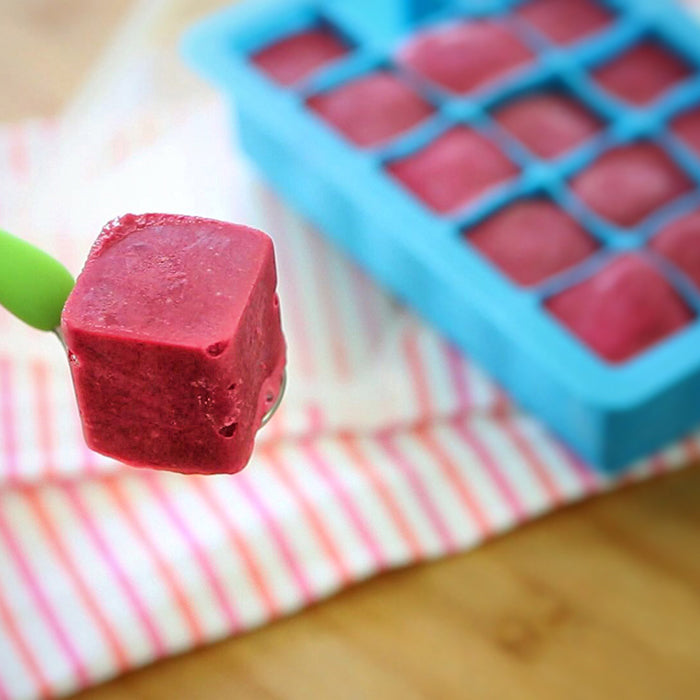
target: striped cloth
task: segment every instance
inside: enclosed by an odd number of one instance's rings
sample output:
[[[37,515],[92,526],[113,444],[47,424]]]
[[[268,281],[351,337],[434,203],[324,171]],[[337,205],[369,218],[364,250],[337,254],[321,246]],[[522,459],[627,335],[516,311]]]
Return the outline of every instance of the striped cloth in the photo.
[[[228,128],[222,108],[214,102],[201,106],[183,105],[177,115],[150,113],[79,153],[64,147],[55,123],[36,122],[0,129],[0,221],[62,258],[76,273],[101,224],[118,213],[160,209],[244,221],[272,233],[277,247],[284,327],[289,341],[289,392],[279,415],[261,434],[251,466],[238,476],[190,477],[130,469],[88,452],[82,440],[67,365],[53,336],[32,331],[0,312],[0,700],[64,695],[152,661],[266,623],[383,571],[464,550],[562,505],[619,485],[602,480],[548,433],[538,421],[514,408],[500,389],[440,337],[387,296],[303,222],[286,210],[225,147]],[[700,434],[635,467],[625,482],[667,472],[699,457]]]

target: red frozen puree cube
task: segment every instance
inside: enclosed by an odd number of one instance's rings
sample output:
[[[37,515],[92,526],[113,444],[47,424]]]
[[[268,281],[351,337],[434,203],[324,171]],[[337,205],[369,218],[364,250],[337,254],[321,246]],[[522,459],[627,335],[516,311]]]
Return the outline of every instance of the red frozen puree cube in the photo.
[[[507,207],[467,232],[468,240],[512,280],[523,286],[534,285],[586,259],[596,250],[597,244],[585,230],[565,212],[551,202],[540,199],[517,202]]]
[[[700,107],[696,107],[675,119],[672,124],[672,130],[687,146],[694,150],[697,155],[700,155]]]
[[[605,153],[589,167],[574,178],[572,185],[574,192],[593,210],[601,216],[622,227],[633,227],[660,207],[692,189],[692,183],[685,173],[681,171],[664,151],[650,143],[637,143],[616,148]]]
[[[700,290],[700,211],[696,211],[673,222],[666,227],[653,239],[651,244],[654,249],[671,261],[689,277]]]
[[[655,42],[647,41],[635,46],[615,59],[593,71],[594,79],[608,92],[629,103],[636,105],[645,105],[651,102],[689,76],[691,72],[687,64],[678,56]]]
[[[659,272],[638,255],[629,254],[615,260],[592,277],[550,299],[547,305],[550,311],[595,352],[608,361],[618,363],[629,359],[681,329],[693,320],[693,313],[674,289]]]
[[[496,112],[495,119],[503,128],[535,154],[546,159],[554,158],[572,149],[589,139],[601,129],[601,121],[577,100],[559,93],[543,93],[530,95],[510,102]]]
[[[483,86],[500,78],[531,60],[533,56],[528,47],[509,29],[499,22],[479,20],[452,24],[419,34],[402,50],[399,60],[421,76],[452,92],[464,94]]]
[[[345,43],[335,34],[331,30],[324,28],[315,28],[288,37],[265,48],[254,55],[251,60],[275,81],[283,85],[290,85],[307,77],[315,71],[346,54],[349,50]]]
[[[280,389],[285,361],[285,344],[281,329],[272,241],[261,231],[227,223],[192,217],[148,214],[123,216],[104,227],[64,308],[61,327],[69,353],[70,365],[86,440],[90,448],[131,465],[194,473],[238,472],[245,466],[251,454],[255,434]]]
[[[468,203],[496,185],[516,175],[519,170],[491,141],[474,130],[460,126],[450,130],[421,150],[405,158],[393,162],[387,166],[388,171],[430,207],[438,212],[446,213]]]
[[[336,89],[314,96],[308,100],[308,105],[326,121],[337,129],[357,145],[365,147],[378,145],[410,129],[426,119],[434,112],[433,107],[402,80],[386,71],[380,71],[347,83]]]
[[[612,14],[601,4],[596,0],[531,0],[517,11],[518,15],[529,23],[555,43],[564,45],[572,43],[604,28],[612,21]]]

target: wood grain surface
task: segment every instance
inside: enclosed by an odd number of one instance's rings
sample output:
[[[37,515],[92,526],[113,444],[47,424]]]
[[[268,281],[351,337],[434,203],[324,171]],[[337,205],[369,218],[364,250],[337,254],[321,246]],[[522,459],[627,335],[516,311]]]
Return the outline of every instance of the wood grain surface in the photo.
[[[79,695],[80,700],[266,698],[286,700],[325,698],[398,698],[539,699],[577,699],[694,700],[700,697],[700,469],[694,469],[568,509],[472,552],[441,562],[391,574],[359,586],[294,617],[241,637],[159,663]],[[71,95],[130,4],[128,0],[0,0],[0,39],[2,43],[0,121],[56,112]],[[222,3],[216,0],[173,0],[161,29],[166,37],[197,13]]]

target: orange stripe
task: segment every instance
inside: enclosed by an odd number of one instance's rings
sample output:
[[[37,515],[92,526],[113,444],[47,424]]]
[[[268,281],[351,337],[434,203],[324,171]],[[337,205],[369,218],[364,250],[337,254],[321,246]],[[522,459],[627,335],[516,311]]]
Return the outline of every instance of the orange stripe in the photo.
[[[79,493],[79,487],[70,480],[64,484],[63,491],[74,511],[76,517],[82,521],[83,528],[97,550],[101,559],[111,572],[114,581],[121,589],[151,642],[152,647],[155,657],[160,658],[167,655],[168,647],[159,627],[153,611],[142,596],[142,589],[132,581],[116,551],[123,555],[123,552],[118,545],[107,538],[104,531],[104,523],[93,504],[89,505],[84,494]],[[99,482],[104,491],[105,483]]]
[[[286,565],[297,587],[298,592],[305,604],[312,604],[317,598],[310,576],[301,557],[297,555],[290,543],[286,531],[267,502],[260,496],[259,489],[253,486],[248,479],[245,473],[240,473],[235,479],[225,482],[230,488],[238,492],[247,502],[256,513],[271,538],[278,553]]]
[[[345,434],[340,436],[340,442],[354,462],[355,466],[359,467],[372,484],[374,490],[380,498],[397,529],[403,538],[415,560],[423,559],[425,555],[424,550],[404,515],[401,507],[390,489],[368,459],[360,451],[357,443],[359,439],[355,435]]]
[[[456,489],[460,500],[467,509],[482,535],[487,536],[491,531],[491,526],[484,512],[465,486],[460,474],[453,461],[435,440],[433,435],[429,433],[424,422],[418,428],[416,433],[437,460],[443,473],[452,486]],[[427,421],[432,411],[432,401],[423,363],[420,356],[415,334],[408,331],[404,339],[404,349],[414,383],[417,400],[421,409],[421,414]],[[466,383],[457,386],[458,392],[467,400],[468,395]]]
[[[426,427],[420,427],[416,432],[417,437],[423,442],[428,450],[438,461],[442,470],[462,503],[475,523],[482,537],[487,537],[493,529],[486,514],[465,483],[465,477],[461,474],[454,461],[436,440],[434,435]]]
[[[88,687],[91,683],[91,677],[86,663],[75,645],[75,641],[65,625],[65,620],[61,619],[57,613],[55,606],[56,601],[51,600],[46,590],[46,585],[51,583],[36,570],[36,562],[32,562],[27,553],[27,548],[17,539],[15,529],[5,518],[4,514],[0,510],[0,538],[3,542],[15,564],[26,588],[38,609],[38,616],[47,626],[72,669],[74,675],[80,687]]]
[[[340,305],[337,298],[337,286],[330,277],[331,267],[331,251],[328,243],[320,238],[320,234],[307,225],[303,225],[302,229],[312,254],[313,267],[317,293],[321,304],[323,304],[332,353],[336,370],[341,377],[348,377],[351,373],[350,364],[346,349],[346,337],[347,333],[341,321],[338,310]]]
[[[384,451],[404,476],[409,487],[415,496],[418,504],[428,520],[433,527],[434,531],[440,542],[444,552],[451,553],[458,551],[458,545],[450,528],[441,510],[434,501],[430,491],[412,460],[397,444],[395,435],[385,431],[378,434],[377,438]]]
[[[522,458],[528,464],[537,480],[545,491],[550,499],[558,506],[564,503],[565,499],[561,490],[554,480],[540,457],[534,449],[532,443],[523,436],[516,423],[509,418],[505,418],[499,422],[504,430],[513,442]]]
[[[496,397],[493,411],[495,415],[500,416],[507,415],[513,409],[513,405],[511,399],[501,386],[492,381],[492,383]]]
[[[654,474],[658,476],[665,474],[668,470],[668,465],[662,452],[652,457],[651,464],[651,469]]]
[[[227,514],[210,492],[205,477],[192,476],[188,481],[198,491],[210,512],[218,521],[229,537],[235,549],[240,555],[253,583],[263,602],[269,618],[276,618],[280,616],[280,609],[272,594],[265,577],[252,551],[231,522]]]
[[[151,539],[149,530],[143,527],[131,507],[122,489],[119,479],[114,477],[104,480],[104,485],[121,514],[135,533],[138,539],[144,546],[175,601],[186,622],[190,635],[194,644],[200,644],[204,639],[204,634],[200,623],[187,597],[179,583],[169,563],[163,559]]]
[[[321,517],[311,502],[290,476],[283,459],[279,455],[278,450],[271,450],[267,456],[274,469],[274,473],[291,493],[303,512],[307,520],[326,553],[332,561],[340,580],[346,585],[352,582],[353,578],[339,551],[330,537]]]
[[[130,667],[128,656],[124,648],[105,617],[92,592],[85,582],[64,546],[57,529],[53,525],[41,501],[31,489],[25,492],[27,500],[51,543],[56,551],[63,566],[69,574],[77,588],[83,601],[98,625],[116,660],[119,670],[123,672]]]
[[[589,466],[562,442],[558,440],[553,440],[553,443],[558,452],[570,467],[572,472],[577,476],[580,484],[584,491],[584,495],[589,496],[602,490],[602,485],[599,479]]]
[[[697,440],[694,435],[684,440],[684,446],[686,453],[688,457],[691,462],[696,463],[700,461],[700,446],[698,446]]]
[[[456,347],[447,341],[443,341],[443,348],[446,361],[450,371],[451,380],[455,386],[455,390],[457,395],[457,408],[458,412],[465,412],[473,407],[473,398],[471,394],[468,377],[467,369],[464,358]]]
[[[328,486],[333,493],[356,533],[360,537],[373,560],[376,568],[384,571],[387,567],[387,556],[379,538],[375,536],[372,528],[365,519],[351,491],[337,476],[335,471],[331,466],[317,445],[311,439],[303,442],[303,448],[308,459],[308,465]]]
[[[266,444],[268,445],[273,444],[281,440],[284,436],[286,432],[286,416],[288,412],[283,398],[282,403],[277,410],[267,426],[265,426],[264,430],[266,434]]]
[[[411,329],[407,329],[404,335],[403,344],[403,349],[409,368],[410,373],[415,389],[415,397],[418,403],[419,409],[419,420],[422,422],[427,420],[431,417],[432,405],[429,389],[424,371],[423,364],[419,352],[416,335]]]
[[[502,463],[493,455],[492,451],[469,423],[467,419],[456,419],[452,420],[452,425],[460,439],[476,456],[480,464],[489,476],[493,484],[505,502],[510,508],[514,517],[518,523],[525,522],[528,518],[527,508],[518,490],[502,468]]]
[[[239,612],[231,591],[227,588],[213,560],[213,554],[195,533],[182,507],[178,507],[179,502],[164,485],[165,479],[162,479],[160,473],[147,470],[143,480],[149,488],[151,493],[181,537],[185,541],[194,557],[200,571],[209,585],[211,593],[218,604],[220,612],[224,615],[230,632],[239,632],[243,627]]]

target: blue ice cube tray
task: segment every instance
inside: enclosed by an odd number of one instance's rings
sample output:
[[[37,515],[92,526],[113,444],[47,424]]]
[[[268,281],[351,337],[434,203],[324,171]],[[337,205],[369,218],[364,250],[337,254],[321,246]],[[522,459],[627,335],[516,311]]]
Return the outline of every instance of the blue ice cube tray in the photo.
[[[250,0],[209,17],[189,31],[183,45],[186,58],[229,97],[236,113],[236,127],[246,152],[281,196],[388,288],[451,339],[509,390],[518,403],[539,416],[588,462],[604,472],[618,472],[641,457],[688,433],[700,423],[700,291],[679,269],[654,254],[647,244],[665,223],[700,206],[700,195],[695,190],[657,211],[633,230],[620,230],[585,207],[567,186],[572,177],[614,146],[649,139],[663,148],[696,185],[700,182],[700,158],[669,130],[669,120],[700,103],[700,30],[686,11],[669,0],[598,0],[615,15],[608,27],[566,46],[556,45],[513,14],[526,0]],[[591,350],[548,311],[545,300],[591,275],[608,261],[631,250],[639,252],[662,273],[697,316],[685,328],[623,363],[609,363]],[[599,251],[583,263],[526,289],[512,282],[472,246],[463,231],[509,203],[534,194],[544,194],[582,223],[600,245]],[[448,22],[488,17],[501,18],[537,56],[523,68],[464,96],[449,94],[408,71],[396,61],[397,52],[414,33]],[[457,123],[487,134],[520,169],[519,175],[447,216],[433,211],[386,172],[386,163],[420,149]],[[398,72],[435,107],[435,116],[378,148],[358,148],[308,108],[307,98],[380,68]],[[538,159],[497,127],[491,117],[494,106],[547,85],[559,85],[603,120],[601,134],[555,160]],[[687,61],[691,75],[648,105],[638,109],[606,92],[591,77],[591,70],[650,37]],[[328,27],[347,43],[349,52],[288,87],[278,84],[250,60],[257,52],[293,34],[318,26]]]

